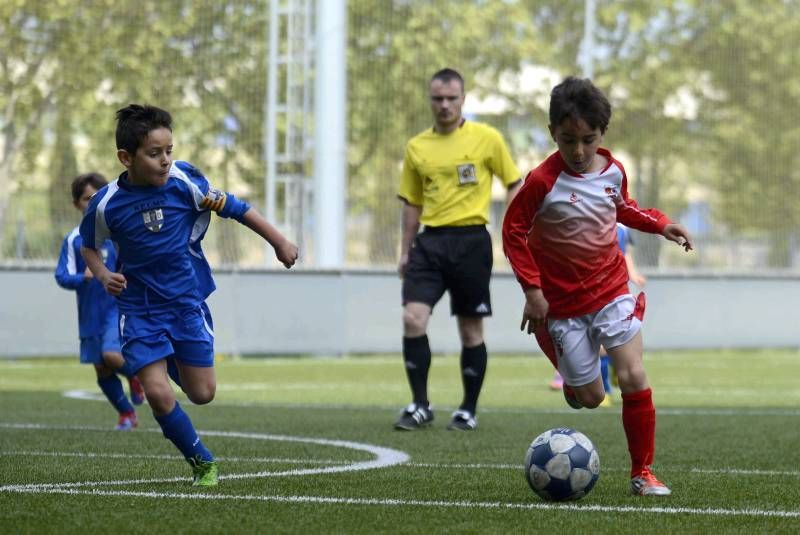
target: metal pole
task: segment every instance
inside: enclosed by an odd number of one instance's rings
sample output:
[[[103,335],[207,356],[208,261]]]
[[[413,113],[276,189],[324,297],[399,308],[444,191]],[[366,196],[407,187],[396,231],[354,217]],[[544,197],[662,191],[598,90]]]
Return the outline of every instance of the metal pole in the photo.
[[[595,16],[596,6],[596,0],[585,0],[584,27],[584,33],[579,54],[578,63],[581,65],[584,78],[593,78],[594,72],[594,49],[595,47],[594,38],[596,22]]]
[[[346,146],[346,0],[317,0],[316,27],[315,133],[314,152],[314,253],[317,267],[338,268],[343,265],[345,244]]]
[[[267,92],[265,104],[265,144],[264,151],[266,170],[264,193],[265,215],[269,223],[276,224],[276,204],[275,197],[277,173],[276,150],[276,130],[278,54],[279,0],[271,0],[270,4],[268,34],[268,43]],[[265,264],[270,266],[272,257],[269,245],[266,245]]]

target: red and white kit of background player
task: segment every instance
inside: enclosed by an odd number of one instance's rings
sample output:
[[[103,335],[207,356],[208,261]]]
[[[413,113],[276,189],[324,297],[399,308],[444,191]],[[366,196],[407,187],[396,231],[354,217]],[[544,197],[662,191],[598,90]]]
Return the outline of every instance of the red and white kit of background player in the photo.
[[[559,149],[528,174],[520,191],[508,208],[503,225],[504,250],[525,294],[526,300],[521,328],[535,334],[542,349],[563,377],[565,398],[572,408],[596,408],[606,396],[601,377],[599,355],[600,346],[605,347],[618,374],[623,403],[622,418],[631,458],[631,491],[637,495],[668,495],[672,491],[653,475],[650,468],[655,453],[655,411],[642,357],[641,321],[644,310],[644,294],[637,299],[630,294],[625,260],[617,245],[616,222],[644,232],[660,234],[690,250],[691,244],[687,231],[656,209],[642,209],[629,197],[625,170],[609,151],[599,147],[611,116],[611,108],[605,96],[589,81],[570,77],[552,90],[550,108],[550,131]]]

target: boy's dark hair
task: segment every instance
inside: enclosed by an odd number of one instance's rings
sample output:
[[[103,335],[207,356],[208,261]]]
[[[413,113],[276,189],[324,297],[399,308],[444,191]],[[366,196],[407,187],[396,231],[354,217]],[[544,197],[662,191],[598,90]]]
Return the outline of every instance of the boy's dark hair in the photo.
[[[172,131],[172,117],[167,111],[154,106],[146,105],[131,104],[117,111],[116,143],[117,149],[125,150],[131,155],[135,154],[144,139],[151,131],[163,127]]]
[[[453,69],[449,68],[445,68],[436,72],[431,78],[430,83],[431,83],[435,80],[439,80],[444,83],[448,83],[453,80],[457,80],[460,84],[463,94],[464,88],[464,82],[463,78],[460,73]]]
[[[77,203],[87,186],[90,185],[97,191],[107,184],[107,180],[102,174],[95,172],[88,172],[90,173],[81,174],[74,178],[71,184],[71,191],[73,202]]]
[[[581,119],[585,121],[591,129],[599,128],[604,134],[610,121],[612,111],[610,103],[603,93],[588,79],[581,79],[571,76],[553,88],[550,101],[549,116],[550,126],[557,127],[565,118]]]

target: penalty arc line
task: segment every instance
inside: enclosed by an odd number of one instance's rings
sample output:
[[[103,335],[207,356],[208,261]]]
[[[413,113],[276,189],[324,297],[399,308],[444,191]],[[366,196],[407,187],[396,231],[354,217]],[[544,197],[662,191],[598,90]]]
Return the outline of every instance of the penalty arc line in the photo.
[[[342,465],[287,470],[275,472],[265,471],[219,475],[219,480],[296,476],[349,472],[388,467],[405,463],[411,458],[408,454],[398,450],[357,442],[309,437],[300,437],[259,433],[201,430],[200,433],[206,436],[213,436],[259,440],[303,443],[362,451],[374,455],[374,460],[360,461]],[[46,488],[52,491],[88,487],[115,486],[148,483],[161,483],[185,481],[184,477],[138,480],[96,481],[65,483],[34,483],[0,486],[0,492],[30,492],[37,491],[44,492]],[[94,427],[74,426],[50,426],[38,424],[0,423],[0,428],[35,429],[100,430]],[[160,428],[145,431],[161,433]]]

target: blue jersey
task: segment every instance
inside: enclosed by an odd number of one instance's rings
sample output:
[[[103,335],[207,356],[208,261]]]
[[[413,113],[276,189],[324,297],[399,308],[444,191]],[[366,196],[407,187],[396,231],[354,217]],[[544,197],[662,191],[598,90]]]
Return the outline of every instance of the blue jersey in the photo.
[[[108,316],[118,316],[117,306],[114,298],[106,292],[101,283],[95,279],[84,280],[86,265],[80,253],[82,239],[76,226],[63,241],[55,274],[56,282],[63,288],[76,291],[78,311],[79,331],[80,338],[92,337],[101,335],[105,330]],[[111,270],[115,269],[117,255],[111,240],[105,240],[98,249],[107,267]]]
[[[200,246],[200,241],[208,228],[211,210],[217,212],[220,216],[240,221],[249,208],[248,204],[223,191],[213,188],[202,174],[188,162],[174,161],[166,184],[160,187],[132,185],[127,178],[127,172],[122,173],[118,179],[99,190],[92,199],[80,226],[80,232],[85,246],[97,249],[105,239],[111,239],[117,247],[119,254],[120,272],[126,276],[127,286],[118,297],[119,311],[124,314],[138,314],[196,307],[205,300],[214,288],[213,278]]]
[[[617,236],[618,246],[621,252],[625,255],[628,245],[633,245],[633,240],[630,229],[626,226],[619,223],[617,223]]]

